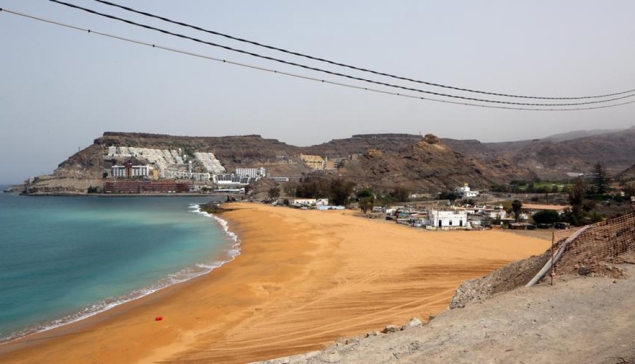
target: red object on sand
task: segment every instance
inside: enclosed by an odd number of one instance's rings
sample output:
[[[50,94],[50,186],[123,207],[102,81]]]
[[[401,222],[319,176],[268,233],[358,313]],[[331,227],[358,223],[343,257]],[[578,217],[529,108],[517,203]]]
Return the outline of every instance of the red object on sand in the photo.
[[[155,316],[155,321],[160,321],[164,318],[161,316],[157,316],[156,318]]]

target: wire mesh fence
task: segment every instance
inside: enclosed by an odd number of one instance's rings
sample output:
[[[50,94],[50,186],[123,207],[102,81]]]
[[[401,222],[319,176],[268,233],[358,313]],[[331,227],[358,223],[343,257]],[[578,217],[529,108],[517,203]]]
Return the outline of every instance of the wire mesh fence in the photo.
[[[586,275],[593,274],[616,274],[617,270],[606,263],[613,263],[632,262],[635,252],[635,212],[629,214],[590,225],[581,228],[555,232],[553,236],[554,247],[551,251],[556,251],[566,244],[562,257],[557,263],[552,271],[552,276],[556,274],[570,274],[574,273]],[[572,236],[577,233],[577,237]]]

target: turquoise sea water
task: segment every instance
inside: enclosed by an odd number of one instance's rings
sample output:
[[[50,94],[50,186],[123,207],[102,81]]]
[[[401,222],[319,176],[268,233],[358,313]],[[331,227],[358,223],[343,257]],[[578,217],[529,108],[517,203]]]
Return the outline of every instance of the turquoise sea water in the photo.
[[[226,231],[225,223],[198,211],[198,204],[210,201],[210,197],[27,197],[0,193],[0,342],[34,332],[58,326],[86,317],[170,285],[204,274],[230,260],[239,252],[236,236]]]

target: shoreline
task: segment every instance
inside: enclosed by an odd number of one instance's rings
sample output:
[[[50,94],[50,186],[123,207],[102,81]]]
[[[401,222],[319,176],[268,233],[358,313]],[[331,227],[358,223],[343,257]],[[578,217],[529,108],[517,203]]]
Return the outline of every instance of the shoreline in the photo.
[[[478,277],[511,261],[544,251],[550,245],[547,241],[492,232],[474,232],[449,234],[417,231],[413,229],[361,219],[335,211],[305,211],[254,204],[231,204],[238,209],[223,214],[231,230],[240,235],[243,252],[233,262],[202,276],[167,288],[84,320],[20,342],[12,342],[12,352],[5,352],[0,345],[0,359],[4,362],[128,362],[149,363],[158,361],[205,360],[212,362],[243,362],[278,357],[318,349],[340,337],[352,336],[377,329],[386,324],[401,323],[413,316],[425,318],[444,309],[458,284],[466,279]],[[163,321],[154,321],[155,316],[163,316]]]
[[[94,303],[89,307],[85,307],[77,311],[62,317],[53,319],[45,323],[27,327],[11,333],[4,338],[0,337],[0,355],[4,346],[23,340],[28,343],[30,337],[37,335],[41,336],[50,331],[63,328],[105,313],[119,306],[128,304],[176,285],[186,283],[208,274],[235,260],[237,256],[241,254],[240,240],[238,236],[228,228],[228,222],[217,216],[201,210],[200,203],[195,211],[188,211],[188,213],[194,213],[203,215],[216,222],[223,231],[228,239],[233,242],[224,251],[223,255],[225,259],[216,261],[212,263],[197,263],[193,266],[186,267],[179,271],[171,273],[150,285],[135,289],[121,296],[111,299],[103,299]],[[178,275],[194,268],[194,267],[206,269],[187,278],[174,278]],[[94,310],[90,309],[99,306]],[[171,280],[172,282],[164,283]]]

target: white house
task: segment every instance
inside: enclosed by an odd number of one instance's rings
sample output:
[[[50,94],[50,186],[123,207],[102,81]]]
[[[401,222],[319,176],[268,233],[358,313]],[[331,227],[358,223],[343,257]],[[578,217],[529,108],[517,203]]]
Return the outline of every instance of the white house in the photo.
[[[484,209],[482,211],[485,216],[488,217],[492,219],[496,219],[498,218],[503,219],[507,218],[507,211],[503,210]]]
[[[429,212],[429,224],[431,227],[442,228],[461,228],[467,226],[467,211],[456,210],[452,211],[447,211],[433,210]]]
[[[316,199],[306,198],[296,198],[290,200],[290,205],[298,207],[305,206],[328,206],[328,202],[329,202],[327,198]]]
[[[456,190],[457,194],[463,199],[472,198],[478,197],[479,193],[478,191],[472,191],[469,186],[468,183],[465,183],[464,186],[457,188]]]
[[[290,205],[293,206],[299,207],[300,206],[310,206],[315,204],[316,200],[317,199],[303,198],[293,198],[295,199],[290,199]]]

